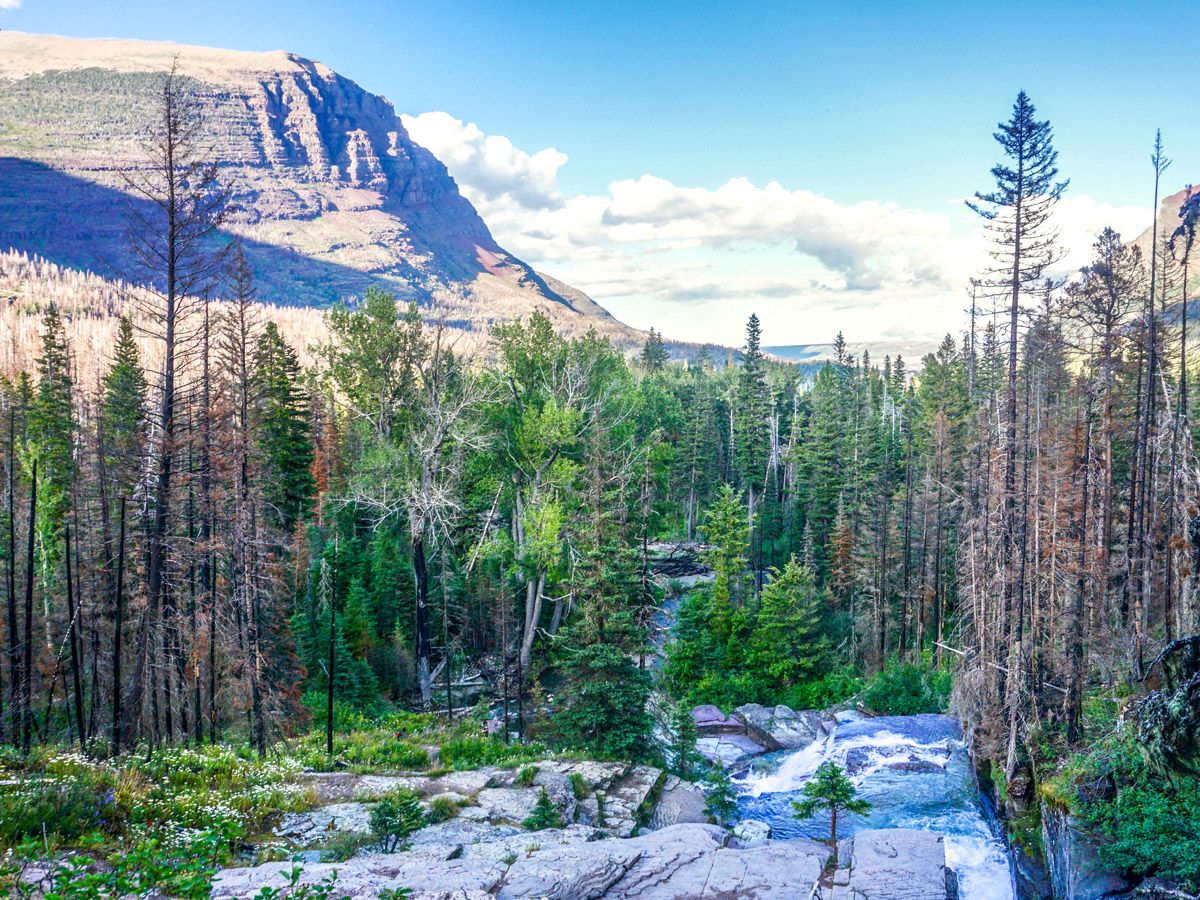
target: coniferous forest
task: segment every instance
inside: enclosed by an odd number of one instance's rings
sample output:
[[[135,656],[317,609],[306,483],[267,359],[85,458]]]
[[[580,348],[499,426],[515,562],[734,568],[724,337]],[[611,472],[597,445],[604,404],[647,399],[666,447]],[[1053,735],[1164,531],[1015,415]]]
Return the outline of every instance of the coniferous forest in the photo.
[[[183,79],[164,80],[145,157],[129,176],[129,189],[146,201],[128,231],[148,289],[131,296],[106,356],[80,359],[58,306],[40,308],[40,347],[0,383],[2,640],[0,758],[26,785],[0,805],[0,843],[74,849],[87,837],[141,853],[140,877],[196,897],[242,839],[313,800],[288,779],[301,768],[435,770],[566,757],[655,765],[728,795],[729,781],[698,758],[692,707],[755,704],[901,715],[949,711],[961,719],[976,771],[1013,844],[1036,857],[1047,803],[1074,812],[1102,839],[1106,862],[1127,873],[1196,881],[1200,714],[1200,478],[1188,395],[1198,388],[1188,309],[1200,193],[1156,220],[1148,247],[1108,228],[1096,235],[1091,263],[1066,279],[1052,276],[1061,253],[1050,218],[1071,173],[1059,170],[1052,127],[1022,92],[996,132],[995,167],[971,186],[994,262],[968,286],[963,326],[923,360],[852,355],[840,333],[832,362],[787,364],[761,350],[771,324],[752,315],[730,350],[681,353],[654,329],[638,352],[592,334],[564,338],[538,313],[466,344],[436,313],[376,288],[328,309],[307,342],[287,341],[263,305],[243,249],[217,239],[229,199]],[[411,832],[412,797],[391,798],[393,848]],[[1151,141],[1146,174],[1157,210],[1168,150]],[[156,823],[187,829],[189,845],[156,837]],[[186,884],[183,859],[203,870]]]

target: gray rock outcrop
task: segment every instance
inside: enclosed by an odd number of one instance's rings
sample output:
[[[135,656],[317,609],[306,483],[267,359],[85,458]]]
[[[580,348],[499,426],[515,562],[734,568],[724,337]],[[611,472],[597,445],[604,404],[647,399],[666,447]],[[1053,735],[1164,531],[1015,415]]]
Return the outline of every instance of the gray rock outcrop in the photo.
[[[453,859],[437,859],[418,848],[400,853],[363,856],[338,864],[307,865],[300,882],[315,883],[337,869],[337,894],[356,898],[375,897],[385,888],[409,887],[415,900],[478,900],[485,897],[578,900],[597,898],[656,900],[707,900],[808,897],[830,853],[824,846],[810,840],[772,841],[750,849],[730,848],[725,830],[706,825],[678,825],[638,837],[545,845],[533,834],[525,848],[500,858],[476,851]],[[213,888],[213,898],[250,897],[265,887],[284,884],[291,863],[271,863],[221,871]]]
[[[757,704],[745,704],[734,709],[731,717],[745,723],[747,735],[770,751],[785,749],[801,749],[808,746],[816,739],[827,736],[837,722],[825,714],[812,710],[795,711],[784,705],[768,707]]]
[[[1133,888],[1135,884],[1101,862],[1095,843],[1078,826],[1074,817],[1047,803],[1042,803],[1042,830],[1046,861],[1054,894],[1058,900],[1098,900],[1119,895]]]
[[[943,836],[933,832],[909,829],[862,830],[839,844],[839,867],[835,872],[832,886],[825,887],[820,895],[823,900],[946,900],[957,897],[957,878],[947,866]]]

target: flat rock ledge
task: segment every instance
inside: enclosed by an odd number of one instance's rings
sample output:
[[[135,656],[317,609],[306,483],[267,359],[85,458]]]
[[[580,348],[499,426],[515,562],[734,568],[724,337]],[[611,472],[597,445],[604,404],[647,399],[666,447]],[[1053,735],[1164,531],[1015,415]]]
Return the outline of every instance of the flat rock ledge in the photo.
[[[957,876],[946,864],[943,835],[932,832],[910,829],[862,830],[839,844],[839,865],[830,884],[824,885],[817,896],[822,900],[955,900],[958,896]]]
[[[410,888],[414,900],[482,900],[486,898],[545,898],[549,900],[588,900],[592,898],[646,898],[650,900],[716,900],[809,897],[829,857],[829,849],[810,840],[769,841],[746,850],[731,847],[727,831],[711,825],[678,824],[636,838],[587,840],[588,834],[579,834],[583,842],[556,843],[545,832],[506,836],[504,857],[491,852],[450,853],[447,859],[426,844],[401,853],[361,856],[339,864],[307,864],[299,882],[312,885],[337,870],[336,895],[372,899],[385,889]],[[285,886],[291,862],[279,862],[221,871],[214,884],[212,898],[255,897],[263,887]]]

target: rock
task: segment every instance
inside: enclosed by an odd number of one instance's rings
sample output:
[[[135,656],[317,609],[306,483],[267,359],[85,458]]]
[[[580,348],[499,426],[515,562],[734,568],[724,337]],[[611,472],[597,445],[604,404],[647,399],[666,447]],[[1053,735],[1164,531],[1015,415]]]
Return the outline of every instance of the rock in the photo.
[[[396,853],[359,857],[337,864],[313,864],[305,866],[300,881],[304,884],[315,884],[336,870],[336,897],[377,898],[382,890],[408,888],[418,900],[483,900],[492,897],[490,890],[510,868],[503,860],[432,860],[420,854]],[[243,898],[257,896],[264,887],[284,889],[293,864],[289,861],[220,871],[214,880],[211,898]]]
[[[732,832],[739,845],[743,848],[747,848],[764,845],[772,836],[772,827],[768,823],[758,820],[748,819],[740,822],[734,827]]]
[[[476,805],[463,809],[460,813],[459,818],[499,824],[514,824],[518,825],[532,813],[540,793],[537,788],[488,788],[480,792],[476,798]]]
[[[506,838],[506,856],[493,858],[502,842],[474,845],[456,859],[436,859],[415,850],[392,854],[358,857],[342,863],[306,865],[299,882],[311,885],[337,870],[336,896],[373,899],[385,888],[409,887],[415,900],[481,900],[486,897],[535,898],[637,900],[712,900],[809,897],[830,851],[809,840],[773,841],[747,850],[727,846],[727,832],[714,826],[689,824],[673,826],[632,839],[587,840],[587,831],[576,828]],[[254,897],[264,886],[283,887],[291,862],[223,870],[214,880],[213,898]],[[518,851],[507,848],[526,839]]]
[[[328,805],[308,812],[286,814],[281,823],[275,830],[276,835],[300,845],[309,845],[317,842],[334,832],[369,834],[371,830],[369,825],[370,805],[359,802],[348,802]]]
[[[694,707],[691,712],[699,734],[704,735],[729,734],[746,734],[746,726],[744,722],[726,715],[715,705],[707,704]]]
[[[1135,885],[1118,872],[1108,868],[1101,862],[1095,843],[1078,827],[1074,817],[1047,803],[1042,803],[1042,831],[1046,860],[1055,897],[1061,900],[1096,900],[1120,894],[1131,889]]]
[[[770,751],[785,749],[802,749],[808,746],[815,740],[828,734],[830,730],[827,718],[824,714],[811,710],[795,711],[783,704],[772,708],[756,704],[746,704],[734,709],[732,716],[746,724],[747,734]]]
[[[474,804],[460,811],[460,818],[507,824],[520,824],[531,815],[543,788],[566,822],[574,821],[577,803],[571,783],[566,776],[553,770],[539,770],[531,786],[527,787],[508,786],[488,787],[480,790],[474,799]],[[515,774],[511,780],[515,786]]]
[[[624,776],[612,782],[606,791],[602,792],[603,799],[603,821],[597,824],[614,837],[629,837],[643,821],[649,819],[655,792],[661,786],[664,775],[661,769],[640,765],[631,767]]]
[[[646,827],[652,830],[658,830],[672,825],[688,823],[705,824],[710,823],[710,817],[707,811],[707,799],[703,791],[697,785],[684,781],[676,776],[669,775],[665,781]]]
[[[735,769],[743,766],[755,757],[767,752],[766,748],[745,734],[723,734],[711,737],[702,737],[697,740],[696,748],[699,753],[711,762],[718,764],[728,769]]]
[[[839,844],[839,872],[835,880],[835,893],[824,895],[831,900],[845,896],[836,892],[838,881],[847,886],[852,900],[946,900],[957,895],[957,880],[953,872],[947,868],[943,836],[933,832],[909,829],[862,830]]]

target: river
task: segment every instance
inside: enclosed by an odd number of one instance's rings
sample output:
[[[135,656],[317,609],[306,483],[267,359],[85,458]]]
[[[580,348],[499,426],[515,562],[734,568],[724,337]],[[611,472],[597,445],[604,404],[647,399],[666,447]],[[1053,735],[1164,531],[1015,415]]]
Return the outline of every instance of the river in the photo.
[[[869,813],[839,821],[839,837],[846,837],[861,828],[915,828],[944,834],[948,864],[958,874],[961,900],[1014,900],[1007,847],[980,799],[970,760],[957,722],[948,716],[928,715],[864,718],[844,713],[833,733],[802,750],[779,752],[760,758],[748,772],[734,781],[739,793],[739,818],[768,821],[776,838],[809,837],[828,839],[829,817],[798,821],[791,817],[791,801],[799,797],[802,786],[824,760],[833,760],[847,772],[858,787],[858,794],[873,804]]]

